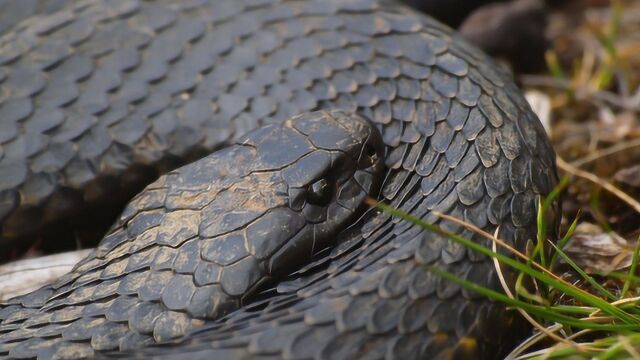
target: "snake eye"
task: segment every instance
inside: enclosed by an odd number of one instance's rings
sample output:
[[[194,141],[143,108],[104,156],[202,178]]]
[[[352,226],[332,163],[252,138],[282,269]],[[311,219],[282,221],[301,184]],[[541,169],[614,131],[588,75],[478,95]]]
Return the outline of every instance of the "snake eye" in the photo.
[[[368,143],[365,146],[365,152],[368,156],[372,157],[377,155],[377,154],[376,150],[372,144]]]
[[[368,143],[365,146],[365,152],[368,157],[372,159],[376,159],[378,155],[377,152],[377,151],[373,145]]]
[[[316,205],[323,206],[328,204],[332,197],[332,187],[330,182],[326,178],[322,178],[309,185],[307,193],[307,202]]]

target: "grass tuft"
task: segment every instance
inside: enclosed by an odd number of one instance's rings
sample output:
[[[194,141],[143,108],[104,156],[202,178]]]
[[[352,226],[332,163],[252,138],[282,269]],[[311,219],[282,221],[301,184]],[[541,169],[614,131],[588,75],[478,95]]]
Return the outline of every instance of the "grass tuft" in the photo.
[[[469,229],[493,240],[493,248],[486,247],[459,235],[451,233],[434,224],[430,224],[381,202],[369,199],[370,204],[393,216],[407,221],[489,257],[498,262],[497,269],[506,266],[518,273],[514,296],[507,288],[505,293],[476,284],[436,266],[426,266],[426,270],[449,281],[520,311],[537,329],[536,333],[510,355],[507,359],[574,359],[578,358],[601,359],[640,359],[640,321],[639,297],[632,297],[639,293],[640,277],[635,275],[639,259],[640,245],[635,247],[631,267],[628,272],[614,272],[595,278],[582,269],[563,250],[577,226],[577,217],[556,245],[546,238],[549,227],[550,210],[560,194],[568,186],[568,179],[562,179],[558,187],[545,198],[539,200],[537,217],[538,235],[533,250],[528,255],[514,249],[501,240],[469,224],[464,225]],[[562,259],[585,285],[580,286],[570,283],[554,272]],[[602,279],[620,284],[616,290],[604,287]],[[452,221],[459,224],[464,221],[442,214],[435,213],[445,221]],[[553,345],[540,348],[540,339],[549,338]],[[512,256],[504,255],[505,251],[496,251],[498,245]],[[534,283],[534,287],[526,288],[523,283]]]

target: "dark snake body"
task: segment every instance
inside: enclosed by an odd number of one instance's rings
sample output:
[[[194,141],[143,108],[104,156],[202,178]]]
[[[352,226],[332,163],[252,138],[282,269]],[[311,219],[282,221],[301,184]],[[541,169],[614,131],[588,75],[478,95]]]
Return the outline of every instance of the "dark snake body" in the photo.
[[[383,143],[377,130],[365,119],[338,110],[330,112],[314,112],[289,119],[282,126],[275,124],[263,126],[240,139],[238,143],[162,176],[132,200],[97,249],[61,279],[18,300],[44,304],[38,309],[14,305],[3,322],[0,346],[12,357],[62,358],[91,356],[95,350],[136,348],[182,336],[207,319],[215,319],[238,308],[270,281],[279,279],[310,260],[314,254],[332,244],[336,234],[362,213],[364,197],[378,192],[383,170]],[[45,329],[34,329],[55,319],[65,318],[65,325],[53,323]]]
[[[141,1],[85,1],[70,9],[24,25],[0,40],[0,144],[0,211],[5,239],[20,238],[24,229],[32,230],[72,213],[78,206],[90,209],[94,200],[136,177],[144,179],[173,160],[206,153],[230,143],[260,124],[281,122],[293,115],[316,109],[340,109],[361,114],[377,124],[386,147],[385,162],[388,170],[380,197],[400,209],[487,245],[487,240],[457,225],[441,221],[432,211],[441,211],[492,232],[499,226],[499,237],[521,249],[536,236],[536,196],[547,194],[556,183],[554,154],[538,121],[513,83],[486,57],[439,23],[392,3],[372,1]],[[498,287],[492,262],[445,239],[378,212],[371,212],[338,238],[339,243],[246,305],[217,321],[206,323],[179,344],[150,349],[145,355],[225,357],[256,356],[295,358],[393,358],[450,356],[491,357],[507,349],[520,334],[516,315],[423,270],[423,264],[435,264],[482,285]],[[123,332],[134,331],[137,337],[127,336],[134,344],[147,344],[155,329],[135,331],[127,301],[133,295],[124,283],[137,269],[113,262],[104,263],[101,278],[85,278],[75,284],[60,282],[63,291],[52,309],[42,294],[14,299],[0,311],[0,355],[20,356],[53,355],[59,344],[94,345],[99,350],[135,347],[121,341]],[[94,282],[116,279],[107,301],[100,301]],[[106,319],[112,324],[94,335],[85,331]],[[133,262],[140,248],[120,254],[124,262]],[[172,307],[159,297],[154,304],[164,309]],[[4,339],[21,328],[25,329],[10,341]]]

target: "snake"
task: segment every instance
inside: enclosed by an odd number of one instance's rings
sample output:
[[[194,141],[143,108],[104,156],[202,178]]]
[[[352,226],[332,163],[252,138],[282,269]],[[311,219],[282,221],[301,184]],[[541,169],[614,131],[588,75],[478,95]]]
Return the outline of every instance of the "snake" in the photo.
[[[0,357],[41,358],[108,356],[174,358],[497,358],[528,333],[527,324],[512,311],[425,270],[426,265],[439,267],[469,281],[500,290],[495,263],[449,239],[375,209],[366,209],[362,202],[367,195],[443,229],[490,247],[490,240],[464,223],[476,226],[522,251],[537,238],[536,215],[540,199],[550,193],[558,181],[553,150],[543,128],[508,73],[446,26],[391,0],[192,0],[186,1],[86,0],[49,15],[27,18],[0,39],[0,216],[3,244],[15,244],[35,234],[46,237],[48,229],[69,226],[81,215],[106,219],[106,206],[143,184],[151,184],[131,200],[92,254],[55,283],[0,305]],[[550,207],[549,237],[554,238],[559,221],[559,202]],[[514,275],[504,270],[505,282],[514,284]]]

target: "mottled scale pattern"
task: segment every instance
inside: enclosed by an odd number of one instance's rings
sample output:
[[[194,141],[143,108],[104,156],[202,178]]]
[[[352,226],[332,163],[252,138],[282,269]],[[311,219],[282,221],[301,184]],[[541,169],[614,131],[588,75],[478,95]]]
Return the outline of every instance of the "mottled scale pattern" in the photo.
[[[483,243],[488,240],[438,218],[433,211],[447,213],[485,229],[521,249],[534,238],[537,197],[548,194],[557,181],[553,151],[539,122],[509,76],[444,25],[392,2],[371,0],[288,1],[284,0],[236,1],[87,1],[3,37],[0,43],[0,113],[2,117],[2,167],[0,185],[6,230],[26,203],[34,205],[26,214],[64,206],[65,194],[95,190],[97,177],[118,178],[134,166],[162,164],[164,159],[219,148],[261,124],[278,123],[292,115],[321,108],[354,111],[376,122],[386,145],[385,161],[388,170],[380,197],[397,208]],[[424,264],[436,265],[479,284],[499,288],[491,261],[447,240],[387,215],[372,211],[337,238],[338,244],[260,294],[260,298],[219,320],[206,322],[181,342],[125,356],[191,357],[382,358],[496,357],[527,331],[516,314],[424,271]],[[129,286],[120,284],[99,290],[119,295],[97,301],[82,291],[74,295],[88,314],[112,314],[85,317],[81,323],[107,338],[137,325],[148,330],[156,309],[144,309],[135,325],[117,317],[127,306]],[[43,300],[26,297],[0,310],[3,331],[11,331],[10,321],[28,321],[41,332],[54,321],[55,311],[35,315]],[[146,260],[127,255],[106,265],[103,277],[117,276],[121,268]],[[73,338],[87,336],[70,330],[67,335],[47,338],[48,342],[87,344]],[[167,281],[160,271],[148,284],[146,297],[158,298],[157,282]],[[160,211],[138,221],[151,223],[164,214]],[[9,151],[20,144],[30,151]],[[8,345],[0,345],[0,355],[9,352]],[[133,343],[153,340],[131,338]]]
[[[28,295],[10,300],[8,306],[2,310],[0,329],[0,348],[11,357],[65,357],[71,350],[88,357],[98,350],[129,349],[175,338],[202,324],[204,319],[216,319],[248,302],[263,283],[276,281],[334,241],[337,232],[363,213],[365,196],[378,192],[383,172],[383,143],[373,124],[354,114],[336,110],[329,112],[320,111],[295,117],[282,124],[267,125],[247,134],[238,143],[162,176],[132,200],[97,249],[60,280]],[[317,182],[327,185],[328,192],[314,192],[310,186]]]

